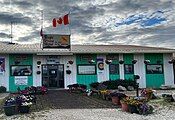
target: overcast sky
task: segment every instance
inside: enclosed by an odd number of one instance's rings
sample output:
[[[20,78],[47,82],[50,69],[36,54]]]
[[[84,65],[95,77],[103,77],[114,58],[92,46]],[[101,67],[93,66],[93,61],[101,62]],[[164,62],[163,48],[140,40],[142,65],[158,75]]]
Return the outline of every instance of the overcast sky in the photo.
[[[175,48],[175,0],[11,0],[11,5],[9,0],[0,0],[0,41],[10,41],[10,22],[13,22],[13,41],[21,43],[38,43],[42,40],[39,33],[41,28],[41,10],[44,14],[44,32],[64,32],[71,33],[71,43],[74,44],[128,44],[135,45],[154,46],[171,48]],[[56,28],[52,28],[52,19],[57,17],[61,17],[69,12],[70,24],[66,26],[60,26]]]

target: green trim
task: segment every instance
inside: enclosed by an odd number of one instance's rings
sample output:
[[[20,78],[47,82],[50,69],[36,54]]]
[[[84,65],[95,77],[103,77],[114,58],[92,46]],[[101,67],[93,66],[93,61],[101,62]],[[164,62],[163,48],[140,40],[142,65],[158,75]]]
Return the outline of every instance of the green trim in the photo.
[[[118,69],[119,69],[118,71],[119,73],[118,74],[110,74],[110,72],[109,72],[109,80],[117,80],[120,79],[119,54],[108,54],[109,57],[111,55],[111,56],[117,56],[116,58],[117,58],[117,60],[115,59],[115,60],[112,60],[112,63],[111,64],[117,64],[118,65]],[[109,65],[108,65],[108,69],[109,69]],[[110,70],[109,71],[110,71]]]
[[[123,54],[124,66],[126,65],[124,64],[132,64],[132,60],[134,60],[134,55],[132,54]],[[134,73],[134,72],[131,74],[125,74],[125,71],[124,74],[124,79],[128,79],[126,80],[131,79],[133,80],[134,78],[133,79]],[[134,71],[134,66],[133,69]]]
[[[97,77],[97,72],[96,73],[96,74],[90,75],[79,75],[78,72],[78,65],[85,65],[83,64],[89,65],[93,65],[97,66],[97,61],[96,62],[97,55],[95,54],[86,54],[89,55],[95,62],[91,64],[88,62],[88,59],[82,59],[82,54],[77,54],[76,57],[77,72],[77,82],[78,84],[82,84],[87,85],[88,88],[90,88],[89,84],[94,83],[92,82],[97,82],[98,81]],[[98,67],[95,67],[96,71],[97,71],[97,68]],[[84,55],[86,55],[85,53]]]
[[[33,66],[33,55],[29,55],[17,54],[10,54],[9,57],[9,90],[10,92],[14,92],[17,91],[18,86],[20,89],[24,89],[25,87],[32,86],[33,84],[33,68],[32,71],[32,76],[26,76],[28,79],[28,84],[26,85],[15,85],[15,76],[11,76],[10,73],[11,69],[10,66],[15,64],[16,66],[15,61],[20,61],[20,63],[18,64],[17,65],[25,65],[29,65]],[[22,58],[21,56],[25,56],[27,58]]]
[[[77,67],[77,75],[96,75],[97,73],[97,69],[95,64],[78,64]],[[80,74],[79,71],[78,67],[80,66],[94,66],[95,68],[95,73],[93,74]]]
[[[162,74],[147,74],[146,72],[146,87],[158,88],[163,84],[165,83],[164,77],[164,73]],[[157,61],[161,61],[161,64],[163,64],[163,54],[155,53],[157,54],[144,54],[145,61],[146,60],[150,60],[150,63],[148,64],[157,64]],[[145,66],[145,71],[146,69],[146,64]]]

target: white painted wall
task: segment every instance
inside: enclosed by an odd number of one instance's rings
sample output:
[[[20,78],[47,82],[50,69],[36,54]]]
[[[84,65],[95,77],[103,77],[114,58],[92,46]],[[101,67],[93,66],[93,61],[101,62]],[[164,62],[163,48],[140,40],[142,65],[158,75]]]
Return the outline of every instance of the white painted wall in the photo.
[[[42,84],[42,73],[40,74],[35,73],[38,71],[42,71],[41,65],[44,64],[46,64],[46,61],[44,56],[41,56],[33,55],[33,86],[41,86]],[[37,66],[37,61],[41,61],[41,64],[39,68],[37,67],[38,65]]]
[[[119,64],[119,69],[120,79],[124,79],[124,64]],[[119,61],[122,60],[123,60],[123,54],[119,54]]]
[[[165,85],[173,85],[174,83],[174,77],[173,68],[173,64],[170,64],[167,62],[173,58],[172,54],[163,54],[163,60],[164,64],[163,69],[164,67],[164,73]]]
[[[9,91],[9,77],[10,73],[9,68],[9,55],[0,55],[0,57],[4,57],[5,59],[5,72],[4,73],[0,75],[0,86],[3,86],[7,88],[7,91]]]
[[[139,87],[140,88],[146,88],[146,74],[144,60],[144,54],[134,54],[134,59],[138,61],[136,62],[138,63],[134,64],[134,73],[135,75],[139,75],[140,77],[139,81],[138,79]]]
[[[64,64],[64,85],[66,89],[68,85],[77,83],[76,77],[77,73],[76,62],[76,56],[74,55],[72,56],[61,56],[60,60],[60,64]],[[73,64],[72,65],[68,64],[68,61],[71,60],[73,61]],[[71,74],[66,74],[66,70],[71,70]],[[68,66],[70,67],[67,67]]]
[[[98,61],[97,64],[97,74],[98,82],[106,81],[109,80],[109,64],[108,66],[105,62],[106,58],[106,55],[97,55],[97,58],[103,58],[104,68],[104,70],[99,70],[98,67],[98,63],[102,61]]]

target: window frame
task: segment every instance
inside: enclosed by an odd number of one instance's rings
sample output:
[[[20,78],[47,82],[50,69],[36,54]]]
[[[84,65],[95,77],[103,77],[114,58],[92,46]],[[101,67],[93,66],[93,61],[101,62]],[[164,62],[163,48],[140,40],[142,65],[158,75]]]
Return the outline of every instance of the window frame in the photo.
[[[77,74],[80,75],[97,75],[97,69],[96,64],[78,64],[77,67]],[[95,70],[95,73],[91,74],[84,74],[80,73],[79,68],[79,66],[94,66]]]
[[[124,64],[124,74],[134,74],[134,65],[132,64]],[[131,65],[132,67],[132,72],[128,73],[126,71],[126,67],[127,65]]]
[[[10,76],[32,76],[33,74],[33,70],[32,65],[14,65],[10,65]],[[30,66],[31,74],[29,75],[13,75],[12,71],[12,67],[15,66]]]
[[[164,74],[164,71],[163,64],[147,64],[146,67],[146,74]],[[148,72],[148,65],[160,65],[162,69],[162,72],[160,73],[154,73]]]
[[[109,64],[109,74],[112,75],[119,75],[120,71],[119,64]],[[117,73],[111,73],[110,69],[111,67],[111,65],[113,65],[117,66],[118,70],[117,68]],[[115,68],[116,68],[116,67],[115,66]]]

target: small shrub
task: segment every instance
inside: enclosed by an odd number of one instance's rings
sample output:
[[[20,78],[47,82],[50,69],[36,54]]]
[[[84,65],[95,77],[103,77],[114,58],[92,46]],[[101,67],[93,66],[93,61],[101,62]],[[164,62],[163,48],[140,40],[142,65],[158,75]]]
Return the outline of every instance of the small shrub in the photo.
[[[92,88],[97,89],[98,85],[99,87],[99,82],[93,82],[95,83],[91,83],[90,86]]]
[[[120,85],[126,88],[128,88],[128,86],[133,86],[135,90],[136,86],[136,82],[133,80],[125,80],[117,79],[119,80],[105,81],[101,83],[103,84],[108,87],[106,88],[109,89],[118,89],[118,85],[119,87]]]
[[[0,93],[2,93],[6,92],[6,87],[2,86],[0,86]]]

